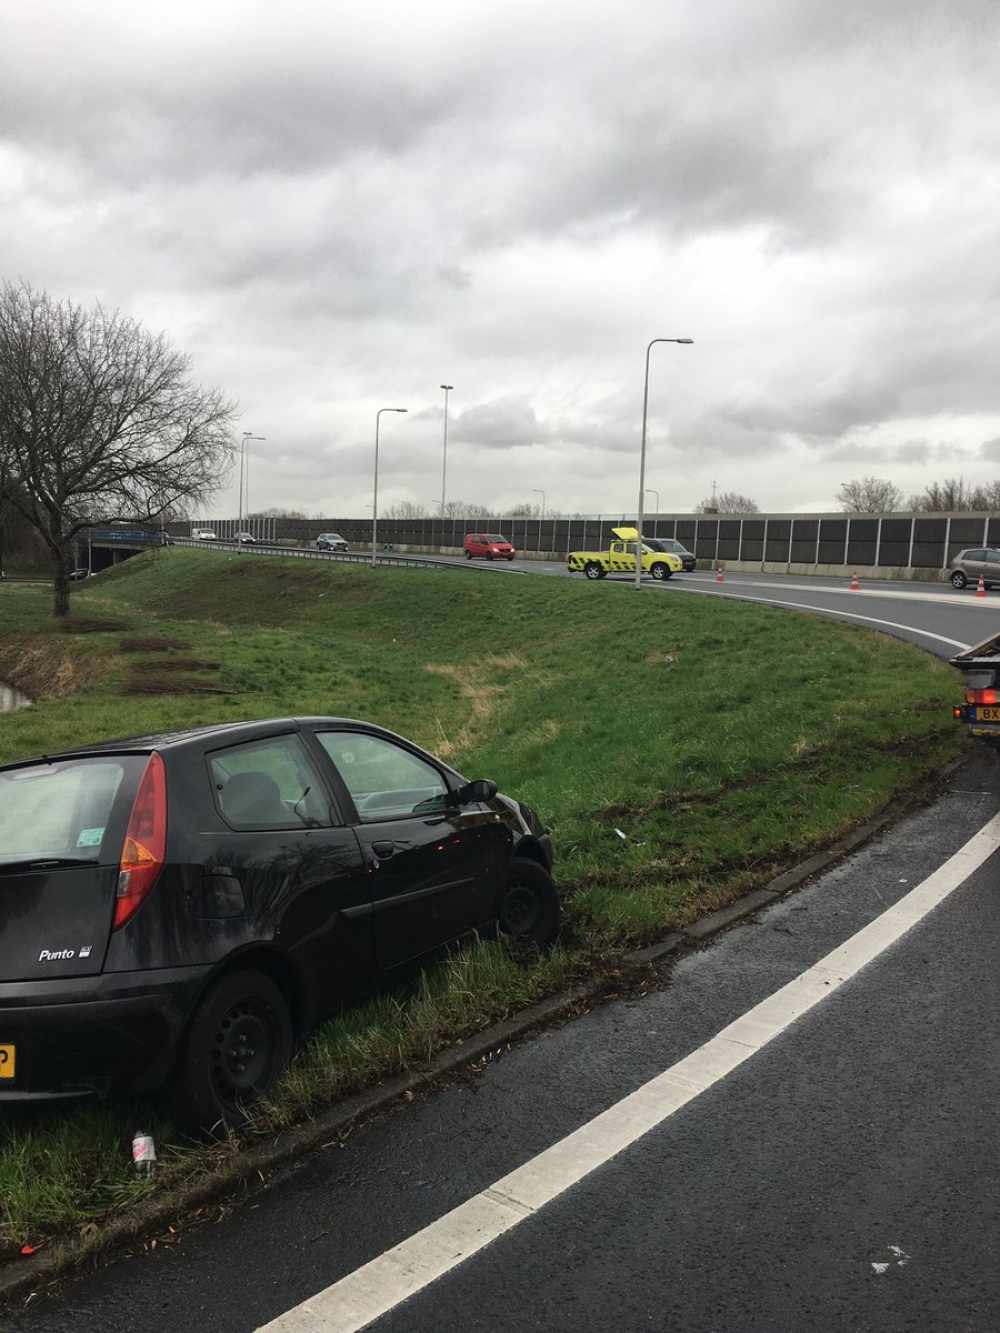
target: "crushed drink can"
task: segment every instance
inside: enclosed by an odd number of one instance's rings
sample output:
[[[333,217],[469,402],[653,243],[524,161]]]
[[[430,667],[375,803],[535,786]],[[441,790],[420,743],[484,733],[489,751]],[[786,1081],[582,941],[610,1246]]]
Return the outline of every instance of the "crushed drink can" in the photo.
[[[150,1134],[141,1131],[136,1133],[132,1141],[132,1157],[136,1175],[140,1177],[151,1177],[154,1171],[157,1159],[154,1139]]]

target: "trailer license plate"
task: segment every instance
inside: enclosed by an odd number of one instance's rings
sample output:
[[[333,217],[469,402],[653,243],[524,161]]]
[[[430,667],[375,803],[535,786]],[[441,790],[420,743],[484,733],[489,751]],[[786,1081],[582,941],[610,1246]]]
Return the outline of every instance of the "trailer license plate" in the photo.
[[[976,720],[983,722],[1000,722],[1000,706],[985,706],[979,705],[976,710]]]
[[[0,1044],[0,1081],[14,1079],[15,1075],[15,1046],[12,1044]]]

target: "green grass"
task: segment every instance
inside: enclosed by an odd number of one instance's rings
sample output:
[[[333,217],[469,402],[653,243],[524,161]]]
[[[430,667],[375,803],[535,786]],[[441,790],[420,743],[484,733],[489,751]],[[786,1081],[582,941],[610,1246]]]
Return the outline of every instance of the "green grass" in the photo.
[[[411,737],[471,777],[487,776],[537,808],[552,829],[567,920],[564,945],[549,959],[516,959],[496,944],[482,944],[428,972],[414,990],[353,1009],[314,1035],[253,1132],[270,1132],[340,1095],[417,1061],[576,977],[628,945],[647,941],[756,887],[924,782],[963,744],[950,718],[953,671],[896,640],[831,621],[716,599],[637,593],[631,587],[458,570],[386,569],[175,549],[137,558],[74,590],[69,626],[51,623],[48,590],[13,586],[0,588],[0,678],[36,698],[36,706],[3,718],[0,761],[87,741],[206,722],[309,713],[364,717]],[[0,1244],[10,1245],[117,1208],[141,1189],[129,1176],[130,1107],[20,1112],[0,1128]],[[169,1146],[169,1126],[157,1127],[168,1160],[161,1183],[197,1169],[204,1155]]]

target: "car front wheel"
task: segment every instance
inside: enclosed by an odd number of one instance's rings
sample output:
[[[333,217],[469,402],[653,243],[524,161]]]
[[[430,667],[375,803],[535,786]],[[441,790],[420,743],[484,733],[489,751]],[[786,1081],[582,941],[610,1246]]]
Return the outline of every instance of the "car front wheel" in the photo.
[[[498,920],[500,931],[512,939],[530,943],[541,949],[549,947],[557,937],[560,919],[560,909],[557,891],[550,875],[539,863],[521,857],[512,862]]]
[[[959,590],[964,589],[967,585],[968,579],[962,570],[956,570],[951,574],[950,579],[952,586]]]
[[[654,580],[663,580],[670,577],[672,571],[667,568],[663,563],[657,563],[652,566],[651,573]]]
[[[239,970],[225,975],[205,993],[192,1016],[171,1081],[172,1112],[179,1129],[189,1133],[218,1133],[223,1125],[242,1123],[255,1100],[271,1088],[290,1060],[293,1041],[292,1025],[287,1004],[279,988],[267,977],[255,971]]]

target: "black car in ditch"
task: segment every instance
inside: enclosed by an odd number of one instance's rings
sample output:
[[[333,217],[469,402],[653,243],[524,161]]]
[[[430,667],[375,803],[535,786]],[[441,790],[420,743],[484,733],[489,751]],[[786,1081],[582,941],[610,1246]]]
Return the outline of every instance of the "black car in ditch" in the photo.
[[[164,1089],[177,1125],[192,1131],[239,1119],[254,1096],[271,1085],[288,1061],[294,1040],[345,1004],[394,983],[461,937],[497,928],[544,947],[558,932],[559,906],[551,875],[552,842],[534,812],[484,779],[471,782],[412,743],[377,726],[328,716],[211,726],[90,746],[0,766],[0,1101]]]

